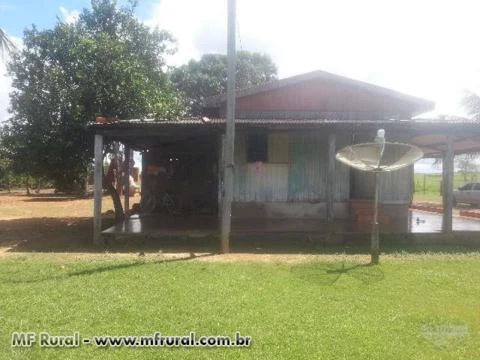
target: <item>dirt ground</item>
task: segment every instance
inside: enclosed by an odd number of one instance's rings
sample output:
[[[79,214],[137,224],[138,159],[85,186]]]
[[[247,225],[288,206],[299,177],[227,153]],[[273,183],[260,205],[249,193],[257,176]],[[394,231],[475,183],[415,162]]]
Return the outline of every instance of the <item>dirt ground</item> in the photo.
[[[298,247],[292,246],[296,239],[282,242],[273,239],[269,241],[255,239],[238,244],[232,243],[233,254],[219,255],[219,240],[215,238],[187,239],[154,239],[150,238],[121,240],[101,247],[95,247],[92,240],[93,228],[92,214],[93,210],[93,198],[81,199],[55,194],[51,191],[44,190],[39,194],[28,195],[23,191],[8,193],[0,191],[0,257],[21,256],[27,253],[31,256],[48,256],[63,261],[74,261],[83,259],[102,260],[117,259],[155,261],[173,259],[181,259],[199,261],[222,261],[301,262],[310,260],[318,256],[338,258],[333,254],[319,254],[309,242]],[[104,228],[113,224],[113,205],[110,197],[104,196],[102,207]],[[140,198],[138,194],[130,199],[131,204],[139,202]]]
[[[178,258],[214,260],[231,261],[275,261],[291,249],[291,245],[284,242],[281,249],[277,248],[278,242],[274,240],[269,243],[263,241],[253,240],[244,246],[236,246],[234,255],[222,256],[216,255],[219,251],[219,239],[212,238],[189,239],[185,238],[163,239],[142,238],[128,239],[121,239],[101,247],[94,247],[93,242],[93,222],[92,218],[93,206],[93,198],[81,199],[55,194],[51,191],[44,190],[39,194],[28,195],[24,192],[0,193],[0,256],[18,255],[24,253],[55,253],[58,258],[74,260],[87,257],[93,259],[124,258],[128,259],[141,257],[145,260],[163,258]],[[104,196],[102,207],[104,228],[114,224],[113,205],[110,196]],[[138,203],[141,197],[137,194],[130,199],[130,204]],[[291,250],[299,256],[295,261],[304,259],[305,255],[300,255],[298,249]],[[244,253],[257,252],[256,256]],[[269,256],[270,252],[277,255]]]
[[[41,252],[62,251],[92,251],[92,224],[93,198],[80,199],[67,196],[54,194],[52,190],[43,190],[38,194],[33,194],[29,196],[23,191],[15,191],[11,193],[0,192],[0,253],[11,251]],[[113,216],[108,214],[113,213],[113,204],[110,197],[106,196],[103,199],[102,209],[106,225],[113,222]],[[139,196],[137,195],[130,200],[131,204],[139,201]]]

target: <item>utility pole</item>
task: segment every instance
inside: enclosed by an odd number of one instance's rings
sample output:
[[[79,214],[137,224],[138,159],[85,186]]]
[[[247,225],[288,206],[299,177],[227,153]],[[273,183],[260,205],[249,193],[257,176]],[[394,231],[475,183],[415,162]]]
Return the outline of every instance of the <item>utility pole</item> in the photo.
[[[227,107],[226,130],[224,149],[224,185],[221,222],[221,249],[223,253],[230,253],[231,211],[233,198],[234,178],[234,149],[235,127],[235,98],[236,76],[236,47],[235,43],[236,39],[235,29],[236,25],[236,0],[228,0],[228,14],[227,47],[228,68],[227,85]]]

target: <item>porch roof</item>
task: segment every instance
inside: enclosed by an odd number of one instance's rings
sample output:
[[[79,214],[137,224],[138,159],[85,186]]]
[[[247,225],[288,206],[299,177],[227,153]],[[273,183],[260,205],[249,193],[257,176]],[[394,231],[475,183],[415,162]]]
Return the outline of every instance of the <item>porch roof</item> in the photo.
[[[480,152],[480,121],[463,118],[448,118],[444,119],[383,120],[353,120],[317,119],[236,119],[235,124],[237,128],[252,129],[259,129],[263,128],[277,131],[316,130],[324,130],[328,132],[340,132],[345,134],[366,133],[375,134],[377,129],[384,128],[387,132],[387,137],[393,141],[401,141],[410,143],[421,147],[427,157],[439,157],[446,150],[448,139],[452,142],[453,151],[457,154]],[[204,118],[185,118],[187,119],[169,120],[141,119],[122,120],[109,123],[92,123],[89,127],[94,133],[103,135],[120,141],[129,139],[155,137],[159,139],[164,138],[186,138],[193,135],[223,133],[225,125],[225,119],[221,118],[212,119]]]

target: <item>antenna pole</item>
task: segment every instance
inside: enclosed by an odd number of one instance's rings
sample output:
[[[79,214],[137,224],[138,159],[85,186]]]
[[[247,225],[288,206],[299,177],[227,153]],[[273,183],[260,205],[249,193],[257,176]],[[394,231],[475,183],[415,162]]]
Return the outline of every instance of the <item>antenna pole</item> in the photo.
[[[379,235],[378,212],[379,190],[379,172],[374,173],[375,178],[374,182],[375,184],[374,205],[373,222],[372,226],[371,243],[371,264],[379,264]]]
[[[235,32],[236,22],[236,0],[228,0],[228,27],[227,52],[228,64],[227,87],[227,108],[226,131],[224,154],[224,192],[222,204],[221,229],[221,249],[223,253],[230,253],[231,214],[231,207],[233,199],[234,175],[234,148],[235,126],[235,99],[236,77],[236,48],[235,44],[236,36]]]

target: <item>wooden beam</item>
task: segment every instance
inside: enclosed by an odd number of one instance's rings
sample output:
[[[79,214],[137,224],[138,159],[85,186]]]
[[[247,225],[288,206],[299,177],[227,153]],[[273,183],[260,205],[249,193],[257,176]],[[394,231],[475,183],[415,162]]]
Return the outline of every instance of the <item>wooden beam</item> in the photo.
[[[454,156],[451,137],[449,136],[447,139],[447,148],[445,152],[443,157],[442,172],[443,177],[442,181],[443,187],[443,232],[448,233],[452,232],[453,199],[453,189],[454,167]]]
[[[336,134],[328,134],[328,161],[327,184],[327,219],[330,223],[334,222],[335,217],[334,210],[335,188],[335,178],[336,144]]]
[[[129,217],[130,204],[129,206],[130,190],[130,182],[129,180],[130,176],[131,150],[129,146],[128,145],[124,145],[124,160],[125,158],[124,167],[124,206],[125,218]]]
[[[102,208],[103,186],[103,136],[97,134],[95,135],[94,152],[94,215],[94,231],[93,236],[95,245],[101,245],[102,243],[101,233],[102,223]]]

